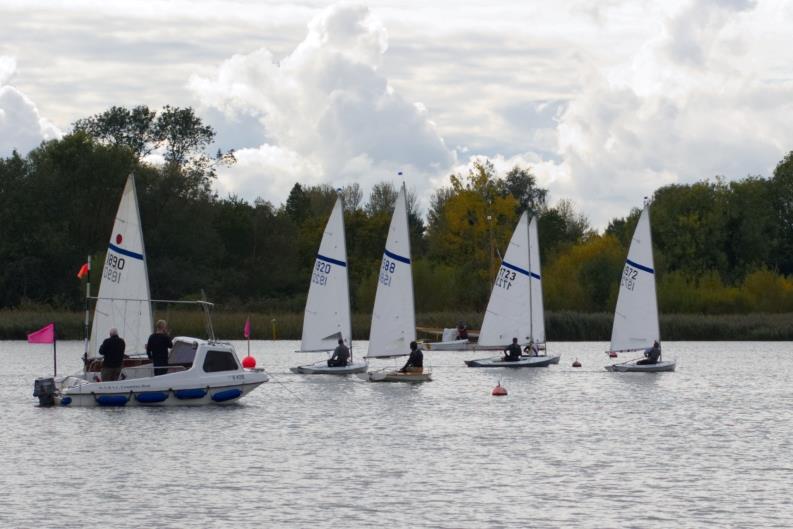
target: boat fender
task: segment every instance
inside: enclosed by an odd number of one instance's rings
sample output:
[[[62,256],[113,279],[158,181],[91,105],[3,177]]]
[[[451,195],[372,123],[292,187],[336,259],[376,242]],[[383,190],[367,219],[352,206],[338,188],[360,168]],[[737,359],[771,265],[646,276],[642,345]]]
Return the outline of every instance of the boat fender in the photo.
[[[207,393],[207,389],[203,388],[194,388],[190,389],[186,389],[174,390],[174,395],[179,399],[185,400],[192,399],[199,399],[204,397]]]
[[[61,399],[61,405],[63,406],[67,406],[71,404],[72,400],[73,399],[69,396],[66,396]]]
[[[212,395],[212,400],[216,402],[223,402],[234,399],[239,398],[242,394],[242,389],[235,388],[219,391]]]
[[[97,404],[101,406],[124,406],[128,402],[129,398],[125,395],[103,395],[97,396],[94,393],[95,399]]]
[[[492,392],[492,396],[507,396],[508,394],[506,388],[502,387],[499,381],[496,387],[493,388]]]
[[[576,358],[572,364],[572,367],[577,368],[578,368],[582,367],[582,365],[578,359]]]
[[[168,396],[168,392],[148,391],[150,392],[142,392],[135,395],[135,399],[139,402],[144,403],[158,403],[167,400]]]
[[[243,368],[250,369],[252,369],[256,367],[256,362],[255,358],[250,355],[244,357],[242,363]]]

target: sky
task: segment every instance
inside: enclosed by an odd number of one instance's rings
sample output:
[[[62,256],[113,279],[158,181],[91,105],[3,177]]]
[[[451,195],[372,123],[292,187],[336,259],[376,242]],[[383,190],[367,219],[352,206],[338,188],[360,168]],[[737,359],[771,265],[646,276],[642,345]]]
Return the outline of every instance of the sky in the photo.
[[[294,183],[340,187],[357,181],[366,192],[377,182],[404,179],[426,209],[433,191],[483,156],[492,160],[501,175],[515,165],[529,168],[550,192],[550,202],[567,199],[600,230],[613,218],[622,217],[660,186],[720,177],[730,180],[752,175],[770,176],[776,164],[793,148],[793,2],[738,0],[644,0],[466,1],[277,2],[257,0],[145,0],[108,2],[104,0],[0,0],[0,156],[31,150],[42,141],[68,134],[74,121],[103,111],[113,105],[190,106],[218,132],[214,149],[236,149],[237,164],[220,170],[216,185],[219,194],[284,203]]]

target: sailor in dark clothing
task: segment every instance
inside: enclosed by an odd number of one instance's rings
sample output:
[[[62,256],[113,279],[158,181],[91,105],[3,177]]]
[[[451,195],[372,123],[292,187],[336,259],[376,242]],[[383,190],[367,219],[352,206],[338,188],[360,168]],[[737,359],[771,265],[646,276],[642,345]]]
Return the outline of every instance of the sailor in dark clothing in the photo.
[[[469,338],[467,327],[461,322],[459,322],[457,326],[457,340],[464,340],[462,339],[468,340]]]
[[[338,345],[335,349],[332,356],[327,362],[328,367],[343,367],[348,365],[348,360],[350,356],[350,352],[348,347],[344,343],[343,339],[339,337],[338,341]]]
[[[657,364],[661,357],[661,350],[659,342],[655,340],[653,346],[644,351],[644,355],[646,358],[638,361],[637,364],[647,365],[650,364]]]
[[[517,338],[513,338],[512,344],[507,347],[504,351],[505,355],[502,361],[508,362],[512,362],[519,361],[521,356],[521,348],[519,344]]]
[[[109,338],[104,340],[99,349],[99,354],[103,356],[104,360],[102,365],[101,376],[101,381],[113,381],[118,380],[122,370],[123,361],[125,349],[125,341],[118,336],[118,332],[116,328],[109,329]]]
[[[146,345],[146,352],[148,357],[152,360],[154,367],[154,376],[166,374],[168,369],[167,367],[159,367],[168,365],[168,357],[169,349],[173,347],[173,343],[167,332],[167,324],[165,320],[159,320],[156,325],[156,330],[154,334],[150,335]]]
[[[418,347],[416,342],[413,341],[409,343],[411,351],[408,359],[405,365],[399,371],[403,373],[423,373],[423,351]]]

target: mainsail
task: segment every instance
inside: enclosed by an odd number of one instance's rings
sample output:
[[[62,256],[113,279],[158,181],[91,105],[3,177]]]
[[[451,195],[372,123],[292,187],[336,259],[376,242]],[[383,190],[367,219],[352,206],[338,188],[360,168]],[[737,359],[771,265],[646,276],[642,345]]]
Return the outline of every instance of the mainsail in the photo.
[[[127,353],[143,353],[148,337],[152,332],[152,315],[148,277],[140,216],[134,180],[131,174],[127,180],[121,199],[109,243],[101,278],[91,331],[90,354],[96,355],[100,344],[109,336],[109,330],[114,327],[118,329],[119,336],[125,340]]]
[[[339,338],[343,338],[349,347],[351,340],[351,325],[348,272],[342,200],[338,197],[327,223],[315,262],[304,315],[301,351],[325,351],[335,349]]]
[[[653,342],[660,338],[653,255],[649,213],[649,205],[642,211],[635,230],[621,278],[619,293],[614,318],[610,351],[623,351],[643,349],[652,346]]]
[[[409,355],[409,343],[416,339],[414,298],[407,210],[406,192],[404,182],[397,197],[380,270],[371,324],[368,357],[379,357]]]

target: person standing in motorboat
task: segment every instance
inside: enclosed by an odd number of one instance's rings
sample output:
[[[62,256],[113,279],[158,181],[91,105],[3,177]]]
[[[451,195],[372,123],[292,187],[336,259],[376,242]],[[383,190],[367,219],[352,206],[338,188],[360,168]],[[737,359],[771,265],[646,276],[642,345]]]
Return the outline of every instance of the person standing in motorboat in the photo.
[[[411,352],[405,365],[399,371],[403,373],[423,373],[423,353],[414,340],[410,344]]]
[[[652,347],[646,349],[644,352],[645,359],[640,360],[636,363],[638,364],[646,365],[651,364],[657,364],[661,357],[661,348],[659,342],[655,340]]]
[[[338,345],[335,349],[332,356],[327,362],[328,367],[344,367],[348,365],[348,361],[350,356],[350,352],[348,347],[344,343],[343,338],[338,338]]]
[[[148,357],[152,360],[154,367],[154,376],[164,375],[167,371],[169,349],[173,348],[173,344],[171,338],[168,334],[167,329],[167,322],[164,320],[159,320],[156,324],[155,334],[150,335],[146,345],[146,352]]]
[[[539,356],[539,347],[533,340],[529,342],[529,344],[524,348],[524,352],[525,352],[527,356],[532,356],[534,357]]]
[[[459,321],[457,327],[457,335],[456,340],[467,340],[470,338],[469,337],[466,325],[461,321]]]
[[[99,349],[99,354],[104,357],[102,365],[101,376],[101,381],[113,381],[118,380],[121,374],[125,349],[125,341],[118,336],[118,330],[112,327],[109,331],[109,337],[103,341]]]
[[[514,362],[520,360],[521,352],[521,348],[518,343],[518,339],[515,337],[512,342],[508,347],[504,349],[505,357],[504,355],[503,361],[508,362]]]

